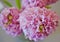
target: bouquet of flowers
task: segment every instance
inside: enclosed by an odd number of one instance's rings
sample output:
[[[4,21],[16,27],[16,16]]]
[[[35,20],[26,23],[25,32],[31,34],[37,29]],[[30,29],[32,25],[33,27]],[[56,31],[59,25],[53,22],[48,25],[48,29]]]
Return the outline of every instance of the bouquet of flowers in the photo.
[[[18,7],[15,7],[6,0],[2,1],[7,5],[10,7],[6,8],[5,8],[1,11],[0,16],[0,25],[3,29],[4,31],[5,29],[6,33],[14,37],[21,35],[23,33],[26,38],[27,39],[35,41],[42,40],[46,38],[48,36],[53,32],[55,31],[57,26],[58,26],[59,20],[59,18],[57,14],[55,14],[57,13],[51,10],[51,6],[48,5],[50,5],[57,2],[59,0],[16,0],[16,6]]]

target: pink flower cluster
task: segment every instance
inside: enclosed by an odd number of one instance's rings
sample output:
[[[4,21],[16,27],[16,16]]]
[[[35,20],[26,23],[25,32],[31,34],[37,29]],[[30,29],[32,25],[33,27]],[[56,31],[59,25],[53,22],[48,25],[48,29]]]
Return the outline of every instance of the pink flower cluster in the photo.
[[[49,5],[53,3],[55,3],[59,0],[22,0],[22,6],[23,8],[28,7],[33,7],[34,6],[35,7],[37,6],[42,7],[46,7],[44,6]]]
[[[16,20],[20,17],[19,16],[20,11],[17,9],[13,7],[11,8],[6,8],[1,12],[0,17],[0,21],[1,25],[6,32],[11,35],[14,36],[21,34],[22,30],[20,29],[20,25],[19,21]]]
[[[32,8],[27,8],[21,13],[20,14],[19,20],[20,22],[20,27],[23,31],[23,32],[27,39],[28,38],[30,40],[35,40],[33,41],[42,40],[50,34],[55,30],[57,25],[58,25],[58,18],[55,12],[45,8],[34,7]]]
[[[49,9],[45,8],[46,5],[49,5],[56,2],[58,0],[22,0],[22,4],[21,2],[22,7],[19,11],[18,9],[13,7],[9,8],[6,8],[1,12],[0,17],[0,27],[1,25],[3,29],[9,34],[13,36],[17,36],[23,33],[24,33],[25,37],[29,39],[30,40],[39,41],[37,40],[42,40],[52,33],[56,28],[58,25],[59,20],[57,14],[56,16],[56,12],[52,11]],[[25,9],[22,9],[23,8]]]

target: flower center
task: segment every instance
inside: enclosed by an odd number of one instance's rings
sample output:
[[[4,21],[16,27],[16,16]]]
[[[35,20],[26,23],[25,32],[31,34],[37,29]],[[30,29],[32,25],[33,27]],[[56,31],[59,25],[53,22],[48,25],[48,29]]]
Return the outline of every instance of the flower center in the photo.
[[[7,20],[12,20],[12,18],[13,18],[11,14],[9,14],[7,18],[9,19]]]
[[[8,22],[4,24],[6,28],[9,24],[13,23],[12,22],[12,18],[13,18],[11,14],[10,14],[7,16]]]
[[[43,30],[43,25],[40,25],[39,27],[39,31],[42,32]]]

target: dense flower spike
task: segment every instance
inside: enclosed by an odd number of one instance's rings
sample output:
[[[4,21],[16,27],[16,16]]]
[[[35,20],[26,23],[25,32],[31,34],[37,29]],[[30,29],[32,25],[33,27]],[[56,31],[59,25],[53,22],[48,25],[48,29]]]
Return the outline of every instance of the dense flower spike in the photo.
[[[20,23],[20,27],[23,31],[23,32],[27,39],[28,38],[30,40],[38,41],[36,40],[42,40],[55,30],[57,25],[58,25],[58,18],[55,12],[52,11],[45,8],[33,7],[31,8],[26,8],[20,15],[19,19]]]
[[[6,8],[1,12],[0,17],[0,24],[7,33],[13,36],[16,36],[21,34],[22,30],[20,29],[20,25],[19,21],[16,20],[18,20],[20,11],[17,9],[13,7],[11,8]]]
[[[12,7],[8,8],[3,9],[3,10],[0,14],[0,25],[8,34],[13,36],[14,37],[19,35],[23,32],[26,38],[29,38],[27,39],[35,41],[42,40],[48,36],[53,32],[55,31],[57,26],[58,26],[59,20],[58,15],[57,17],[56,12],[50,10],[49,7],[50,9],[49,5],[57,2],[59,0],[21,0],[21,4],[20,3],[19,5],[19,0],[16,0],[16,3],[19,9],[19,11],[17,8],[13,7],[7,2],[4,2],[7,4]],[[20,5],[21,5],[21,9],[20,10]]]
[[[53,3],[57,3],[55,2],[59,0],[22,0],[22,6],[23,8],[28,7],[32,7],[32,6],[36,7],[37,6],[42,7],[46,7],[44,6],[49,5]]]

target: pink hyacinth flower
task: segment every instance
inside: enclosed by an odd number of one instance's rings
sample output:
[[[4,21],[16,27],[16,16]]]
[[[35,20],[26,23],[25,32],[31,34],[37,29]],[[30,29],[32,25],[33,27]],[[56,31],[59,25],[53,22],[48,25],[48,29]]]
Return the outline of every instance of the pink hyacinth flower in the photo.
[[[44,6],[49,5],[53,3],[55,3],[59,0],[22,0],[22,6],[23,8],[28,7],[33,7],[34,6],[35,7],[37,6],[42,7],[46,7]]]
[[[17,9],[13,7],[11,8],[6,8],[1,12],[0,17],[0,25],[8,34],[13,36],[13,37],[21,34],[22,30],[20,29],[20,25],[19,21],[16,20],[18,20],[20,11]]]
[[[42,40],[54,31],[55,31],[55,30],[58,25],[58,18],[55,12],[47,9],[45,8],[33,7],[31,8],[27,8],[21,13],[20,14],[19,20],[20,22],[20,27],[23,31],[23,32],[27,39],[28,38],[30,40],[35,40],[33,41]]]

